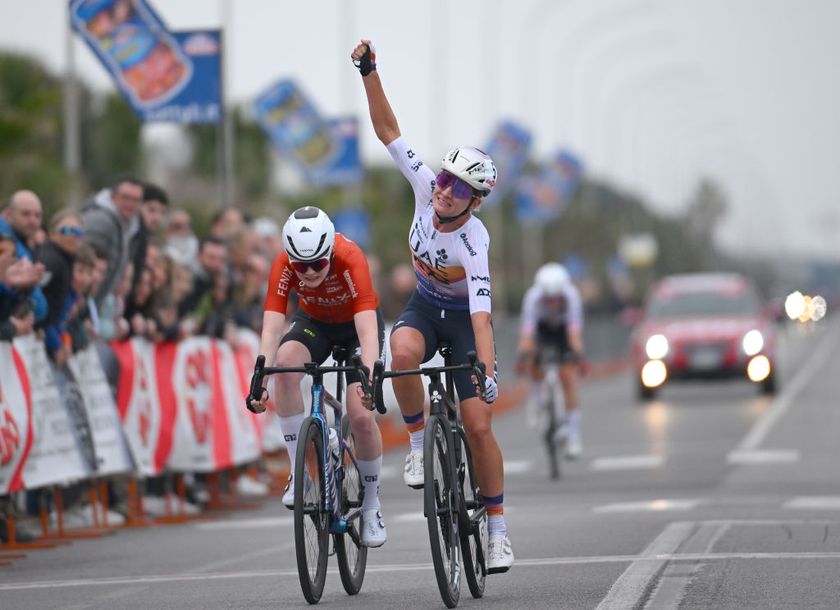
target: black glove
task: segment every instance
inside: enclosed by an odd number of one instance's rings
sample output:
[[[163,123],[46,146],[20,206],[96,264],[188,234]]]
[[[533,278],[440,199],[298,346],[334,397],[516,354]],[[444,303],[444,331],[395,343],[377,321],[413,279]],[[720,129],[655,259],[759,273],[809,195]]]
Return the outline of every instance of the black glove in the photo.
[[[376,59],[375,49],[372,44],[368,44],[367,49],[360,59],[353,62],[355,66],[359,69],[361,75],[366,76],[377,69],[375,61]]]

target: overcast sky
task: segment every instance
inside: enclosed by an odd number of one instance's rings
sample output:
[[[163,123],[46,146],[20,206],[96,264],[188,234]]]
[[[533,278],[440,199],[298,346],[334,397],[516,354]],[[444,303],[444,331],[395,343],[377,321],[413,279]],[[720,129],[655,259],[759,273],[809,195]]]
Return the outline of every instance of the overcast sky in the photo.
[[[537,159],[565,146],[581,155],[589,173],[648,199],[659,211],[682,211],[701,176],[712,176],[724,189],[731,205],[720,235],[725,245],[741,250],[822,254],[840,260],[840,209],[838,181],[840,154],[840,88],[836,64],[840,51],[840,2],[829,0],[510,0],[400,2],[392,0],[314,0],[307,2],[257,0],[151,0],[171,29],[228,26],[230,99],[246,103],[279,77],[295,78],[326,116],[365,111],[363,90],[347,56],[358,38],[371,37],[377,48],[380,73],[405,135],[428,164],[436,165],[445,150],[459,143],[484,144],[499,118],[516,119],[533,131]],[[2,0],[4,16],[0,23],[0,47],[31,52],[59,70],[66,66],[64,0]],[[99,89],[111,88],[109,77],[86,46],[76,40],[77,65],[85,80]],[[362,154],[367,163],[385,163],[387,158],[363,115]]]

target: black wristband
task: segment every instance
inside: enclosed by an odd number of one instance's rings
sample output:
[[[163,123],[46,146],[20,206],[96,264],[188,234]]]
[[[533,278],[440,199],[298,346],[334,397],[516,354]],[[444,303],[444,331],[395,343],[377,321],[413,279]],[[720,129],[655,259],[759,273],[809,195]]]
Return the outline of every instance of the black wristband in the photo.
[[[360,59],[357,67],[363,77],[369,75],[371,72],[376,70],[375,55],[373,55],[369,45],[367,49]]]

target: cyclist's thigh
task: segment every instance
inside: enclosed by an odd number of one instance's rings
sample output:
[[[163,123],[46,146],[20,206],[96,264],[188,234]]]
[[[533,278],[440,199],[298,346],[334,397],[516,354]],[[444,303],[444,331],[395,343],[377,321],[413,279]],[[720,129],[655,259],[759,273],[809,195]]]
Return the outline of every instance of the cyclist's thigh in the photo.
[[[461,364],[467,362],[467,352],[476,350],[474,333],[471,318],[469,311],[447,311],[446,318],[439,321],[439,336],[451,343],[453,352],[453,364]],[[468,370],[453,371],[453,379],[459,400],[463,402],[468,399],[476,397],[477,393],[472,381],[472,372]],[[488,369],[496,370],[495,363],[485,363]]]
[[[309,352],[310,360],[319,363],[324,362],[331,352],[332,343],[323,324],[299,310],[295,315],[289,329],[281,341],[280,351],[284,350],[284,344],[291,342],[302,344]]]
[[[438,336],[435,328],[434,317],[439,310],[426,302],[415,292],[391,329],[391,348],[393,353],[398,349],[402,352],[407,352],[418,358],[418,363],[426,362],[434,356],[438,342]]]

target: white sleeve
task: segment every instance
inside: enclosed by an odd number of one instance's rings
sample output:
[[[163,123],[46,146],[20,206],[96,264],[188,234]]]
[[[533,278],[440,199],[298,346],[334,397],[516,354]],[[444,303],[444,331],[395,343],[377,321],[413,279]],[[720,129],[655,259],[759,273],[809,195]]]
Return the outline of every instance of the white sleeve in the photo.
[[[536,286],[531,286],[526,292],[523,301],[520,317],[520,334],[528,336],[533,336],[536,329],[538,318],[538,305],[540,298],[540,289]]]
[[[403,175],[411,183],[415,196],[416,207],[427,204],[430,200],[435,184],[435,174],[432,169],[424,164],[410,147],[402,136],[389,143],[386,147]]]
[[[491,313],[492,295],[489,265],[489,235],[484,226],[479,223],[471,223],[471,227],[478,227],[478,230],[467,231],[465,226],[458,232],[460,248],[459,252],[466,277],[469,300],[469,310],[471,314],[481,311]]]
[[[582,301],[579,290],[574,286],[569,286],[566,291],[566,295],[568,303],[568,310],[567,329],[581,331],[583,324],[583,312]]]

